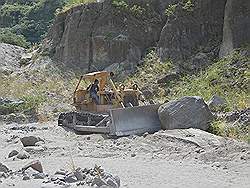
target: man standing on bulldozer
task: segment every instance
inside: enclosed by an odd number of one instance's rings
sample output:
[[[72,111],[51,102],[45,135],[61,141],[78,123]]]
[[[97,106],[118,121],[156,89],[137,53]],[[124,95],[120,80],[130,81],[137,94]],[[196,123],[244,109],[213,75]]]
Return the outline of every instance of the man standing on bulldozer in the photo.
[[[94,82],[94,83],[89,86],[88,89],[90,93],[90,96],[98,106],[100,102],[99,103],[99,98],[98,94],[97,94],[99,90],[99,85],[98,87],[99,82],[96,78]]]

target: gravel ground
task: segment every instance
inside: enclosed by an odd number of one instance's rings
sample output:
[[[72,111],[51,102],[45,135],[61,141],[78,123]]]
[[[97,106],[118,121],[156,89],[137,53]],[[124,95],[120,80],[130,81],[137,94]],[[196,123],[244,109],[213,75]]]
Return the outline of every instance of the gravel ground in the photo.
[[[37,179],[23,180],[23,176],[11,175],[6,178],[0,178],[0,187],[14,187],[27,188],[42,187],[46,188],[51,187],[87,187],[74,184],[61,185],[50,183],[42,183],[60,169],[71,171],[76,167],[87,168],[91,168],[96,165],[100,165],[108,172],[119,177],[121,182],[121,187],[210,187],[229,187],[242,188],[246,187],[250,184],[249,145],[231,139],[227,139],[210,134],[203,131],[192,129],[182,130],[160,131],[154,134],[145,134],[142,136],[132,136],[113,139],[103,135],[94,134],[90,135],[77,135],[70,131],[57,126],[55,122],[43,124],[38,123],[23,125],[14,124],[8,125],[4,124],[0,125],[0,162],[13,171],[17,171],[30,161],[36,160],[40,161],[47,176],[45,179]],[[44,141],[36,143],[36,146],[30,146],[24,147],[19,139],[29,135],[41,138]],[[19,152],[26,151],[28,156],[26,159],[18,159],[16,156],[8,158],[9,153],[14,149]]]

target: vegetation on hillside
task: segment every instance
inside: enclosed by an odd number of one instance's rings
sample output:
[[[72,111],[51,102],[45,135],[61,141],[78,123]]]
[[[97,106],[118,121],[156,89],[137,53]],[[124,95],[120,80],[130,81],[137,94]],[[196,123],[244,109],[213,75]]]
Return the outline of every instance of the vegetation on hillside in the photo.
[[[0,29],[0,42],[1,42],[14,45],[20,46],[26,48],[29,46],[29,41],[28,43],[23,35],[19,35],[14,33],[9,29]]]
[[[51,24],[57,13],[68,10],[69,9],[80,4],[85,4],[93,2],[96,2],[96,0],[18,0],[12,1],[8,0],[4,0],[0,5],[0,25],[1,29],[0,36],[0,42],[18,45],[24,47],[28,47],[34,43],[39,43],[46,35]],[[9,35],[11,36],[7,36],[6,33]]]
[[[57,106],[64,104],[71,104],[72,100],[72,96],[73,90],[77,81],[76,76],[72,73],[62,73],[60,69],[54,68],[48,68],[52,70],[42,71],[30,71],[28,74],[12,76],[8,76],[8,77],[0,75],[0,96],[12,99],[19,99],[24,101],[23,105],[14,106],[16,105],[4,106],[0,106],[0,110],[2,111],[6,110],[12,113],[22,112],[24,111],[35,110],[41,119],[48,119],[54,116],[52,115],[57,112],[56,110],[60,111],[64,109],[57,109]],[[46,107],[49,110],[45,110]]]
[[[21,0],[17,0],[13,1],[5,0],[0,7],[0,24],[1,28],[10,32],[13,34],[12,38],[17,41],[19,36],[23,36],[25,40],[32,43],[36,43],[40,41],[44,37],[47,32],[49,27],[52,22],[53,18],[54,18],[56,9],[63,7],[64,1],[62,0]],[[0,33],[0,37],[1,38],[4,34]],[[7,40],[3,42],[8,42]],[[18,45],[20,43],[15,43]],[[21,46],[26,46],[25,44]]]

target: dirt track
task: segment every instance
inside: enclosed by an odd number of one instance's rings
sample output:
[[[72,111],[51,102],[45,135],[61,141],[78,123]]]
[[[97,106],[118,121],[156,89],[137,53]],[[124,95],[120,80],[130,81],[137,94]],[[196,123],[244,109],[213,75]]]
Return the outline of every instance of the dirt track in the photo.
[[[9,125],[1,125],[0,130],[0,161],[13,170],[17,170],[30,161],[39,159],[42,163],[45,173],[52,175],[61,168],[71,170],[73,166],[86,167],[93,167],[95,164],[100,165],[107,171],[120,177],[121,183],[121,187],[235,187],[248,188],[250,172],[248,145],[229,139],[218,137],[202,131],[192,129],[186,130],[161,131],[152,135],[148,134],[141,136],[133,136],[116,139],[110,139],[105,136],[99,135],[77,135],[56,125],[56,123],[47,123],[49,124]],[[14,185],[19,188],[48,187],[60,187],[57,185],[46,183],[41,183],[45,180],[22,180],[22,177],[16,176],[5,179],[1,177],[0,187],[11,187]],[[15,149],[19,151],[24,149],[19,139],[26,135],[38,136],[46,141],[38,146],[26,147],[26,149],[30,155],[30,159],[21,159],[7,158],[9,152]],[[70,187],[77,187],[74,183]]]

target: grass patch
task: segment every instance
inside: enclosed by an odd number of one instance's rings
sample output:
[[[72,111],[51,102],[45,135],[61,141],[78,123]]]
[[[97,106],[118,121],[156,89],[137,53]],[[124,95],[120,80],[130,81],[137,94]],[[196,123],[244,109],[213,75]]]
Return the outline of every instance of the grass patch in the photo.
[[[210,126],[208,130],[208,132],[209,132],[213,134],[224,137],[227,137],[231,138],[236,139],[250,143],[249,142],[249,137],[248,133],[249,129],[247,125],[243,125],[238,123],[227,123],[226,121],[222,120],[215,120]]]
[[[72,104],[72,95],[76,84],[78,79],[73,75],[70,77],[64,78],[66,77],[55,72],[51,73],[47,73],[34,71],[35,72],[30,72],[28,77],[23,75],[10,77],[6,77],[2,76],[0,80],[0,96],[3,97],[17,99],[24,101],[24,103],[17,105],[11,105],[13,104],[2,106],[0,108],[3,110],[5,110],[10,113],[21,112],[32,110],[36,110],[38,114],[43,113],[43,106],[47,106],[54,105],[54,106],[62,104]],[[52,113],[53,109],[48,113]]]

